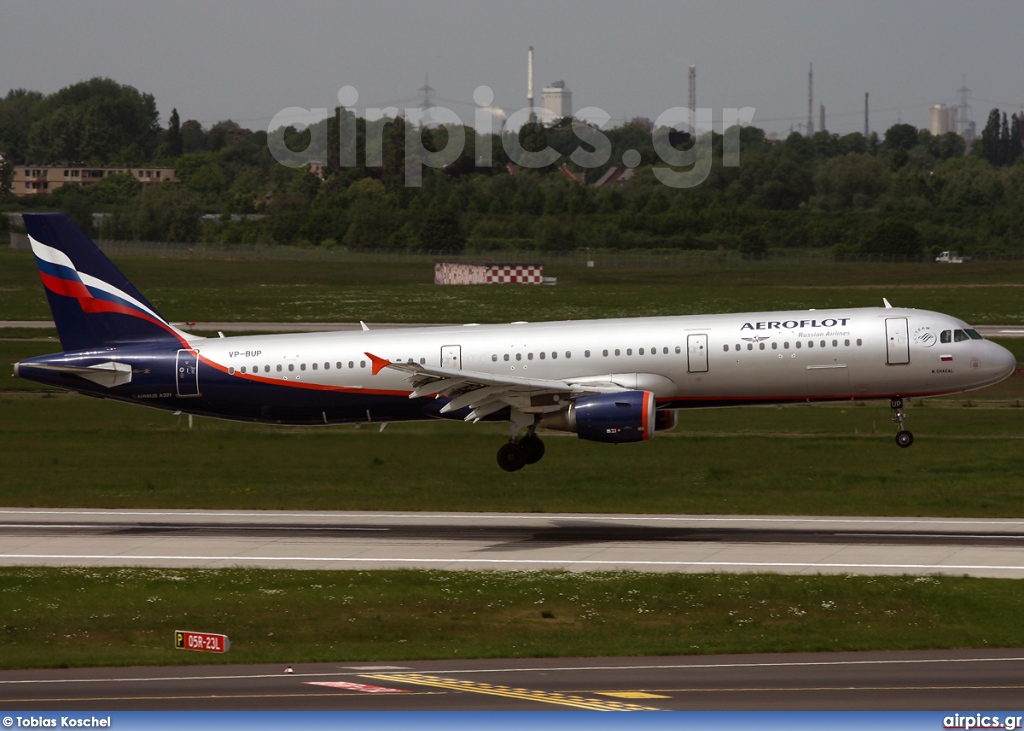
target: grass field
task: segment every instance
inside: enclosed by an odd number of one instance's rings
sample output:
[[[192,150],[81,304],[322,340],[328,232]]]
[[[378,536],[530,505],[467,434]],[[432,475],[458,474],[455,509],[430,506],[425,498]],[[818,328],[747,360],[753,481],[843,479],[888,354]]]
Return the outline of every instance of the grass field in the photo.
[[[725,269],[617,269],[550,267],[544,272],[560,279],[555,287],[434,286],[432,265],[328,262],[169,259],[138,257],[117,260],[117,265],[170,321],[468,322],[506,322],[520,320],[550,320],[864,306],[880,306],[884,296],[894,305],[942,311],[975,324],[1024,324],[1024,310],[1018,304],[1024,291],[1024,262],[978,263],[963,266],[858,264],[823,267]],[[33,258],[26,251],[0,249],[0,320],[50,319]]]
[[[887,403],[683,412],[678,429],[644,444],[608,446],[551,433],[544,463],[511,475],[498,469],[493,455],[507,433],[503,426],[423,423],[374,428],[284,428],[178,417],[165,412],[53,392],[13,378],[3,365],[0,378],[0,504],[23,507],[318,509],[1023,517],[1024,378],[1016,377],[983,392],[911,403],[908,425],[918,437],[912,450],[897,449]],[[454,657],[661,654],[1005,646],[1024,646],[1018,623],[1006,619],[1024,613],[1018,581],[897,577],[686,576],[621,573],[347,572],[184,571],[0,568],[0,667],[173,663],[354,661]],[[876,305],[886,296],[894,304],[944,311],[976,324],[1024,324],[1019,304],[1024,262],[960,267],[857,265],[794,269],[549,270],[558,287],[433,287],[430,266],[136,258],[116,263],[172,321],[205,320],[480,322]],[[31,255],[0,249],[0,320],[50,319]],[[0,365],[61,349],[50,331],[0,331]],[[170,649],[174,629],[227,632],[235,645],[225,658]],[[1002,341],[1024,361],[1024,340]]]
[[[638,574],[626,572],[471,572],[399,571],[385,572],[128,569],[0,569],[0,668],[164,664],[356,662],[441,658],[691,654],[1024,646],[1024,626],[1010,618],[1024,616],[1024,595],[1017,580],[905,577]],[[175,629],[227,633],[233,645],[223,657],[172,649]]]

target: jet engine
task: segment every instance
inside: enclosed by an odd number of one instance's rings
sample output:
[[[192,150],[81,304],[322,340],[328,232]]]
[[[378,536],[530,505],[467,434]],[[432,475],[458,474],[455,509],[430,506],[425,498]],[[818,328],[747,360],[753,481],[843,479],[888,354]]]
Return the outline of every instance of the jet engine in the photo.
[[[643,441],[652,438],[655,430],[655,395],[648,391],[629,391],[621,393],[601,394],[577,398],[565,410],[544,416],[542,426],[552,429],[577,433],[580,439],[609,443],[623,443]]]

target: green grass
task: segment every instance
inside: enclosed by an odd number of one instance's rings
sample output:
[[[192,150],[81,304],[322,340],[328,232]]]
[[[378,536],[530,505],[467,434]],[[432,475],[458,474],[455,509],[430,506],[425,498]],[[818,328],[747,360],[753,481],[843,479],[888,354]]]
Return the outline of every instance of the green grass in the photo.
[[[664,513],[735,513],[855,515],[1024,516],[1024,489],[1018,476],[1024,472],[1024,411],[1001,402],[933,401],[911,406],[908,423],[919,438],[910,450],[897,449],[887,404],[701,410],[682,413],[680,427],[647,443],[612,446],[582,441],[571,435],[546,434],[547,454],[540,464],[512,474],[500,471],[493,456],[507,433],[504,426],[438,422],[392,424],[381,434],[376,427],[274,427],[196,418],[190,430],[186,416],[72,395],[11,393],[0,395],[0,470],[4,505],[44,507],[359,510],[423,510]]]
[[[565,266],[547,267],[545,273],[559,278],[557,287],[434,286],[432,264],[372,264],[360,262],[328,262],[166,259],[147,257],[118,258],[117,265],[170,321],[180,321],[507,322],[517,320],[549,320],[865,306],[881,305],[883,296],[895,305],[942,311],[975,324],[1024,324],[1024,311],[1018,305],[1024,279],[1024,262],[976,263],[966,266],[853,264],[824,267],[591,269]],[[0,319],[18,320],[49,319],[49,313],[32,256],[26,251],[0,249]]]
[[[120,665],[400,661],[434,658],[648,655],[1023,646],[1024,626],[1007,618],[1024,616],[1024,596],[1018,581],[970,578],[742,575],[531,572],[171,570],[167,569],[0,568],[0,668]],[[223,656],[172,649],[175,629],[227,633],[233,645]]]

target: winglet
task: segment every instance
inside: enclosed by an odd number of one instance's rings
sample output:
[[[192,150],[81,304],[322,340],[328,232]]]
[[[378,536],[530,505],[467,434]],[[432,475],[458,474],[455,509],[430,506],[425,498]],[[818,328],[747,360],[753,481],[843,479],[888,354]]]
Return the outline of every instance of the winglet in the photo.
[[[389,360],[379,357],[368,352],[364,353],[369,357],[371,361],[372,375],[376,375],[383,369],[393,364]]]

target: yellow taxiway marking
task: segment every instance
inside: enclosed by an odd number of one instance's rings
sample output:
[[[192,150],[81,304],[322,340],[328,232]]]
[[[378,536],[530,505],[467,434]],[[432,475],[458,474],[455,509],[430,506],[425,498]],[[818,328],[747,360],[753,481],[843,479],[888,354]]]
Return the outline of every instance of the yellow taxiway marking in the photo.
[[[609,701],[559,693],[496,685],[418,674],[406,674],[378,674],[364,675],[360,677],[397,683],[414,684],[472,693],[477,693],[565,706],[587,710],[604,711],[656,711],[661,709],[613,701]]]
[[[594,692],[598,695],[608,696],[612,697],[628,699],[666,699],[672,696],[661,695],[639,691],[622,691],[620,692]]]

